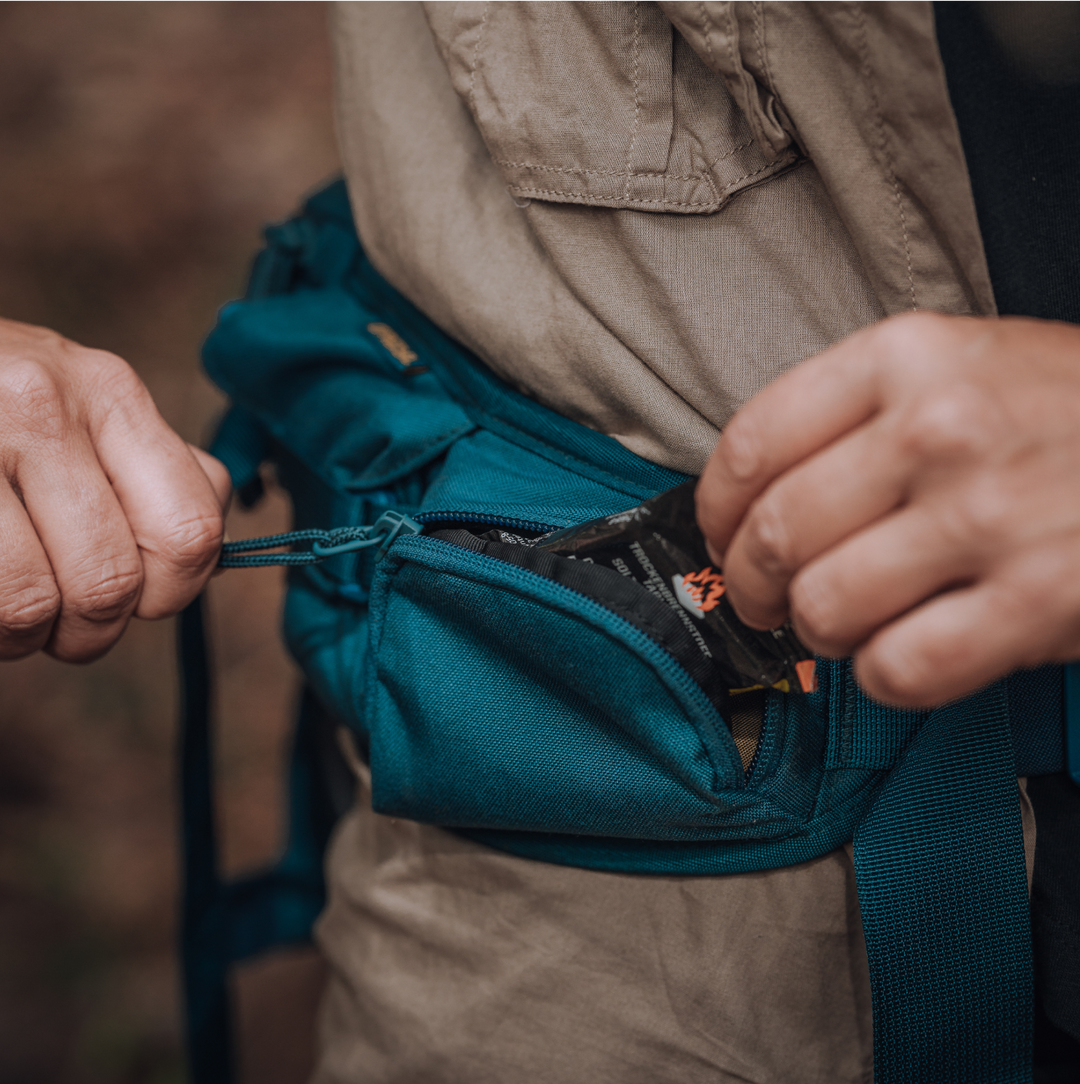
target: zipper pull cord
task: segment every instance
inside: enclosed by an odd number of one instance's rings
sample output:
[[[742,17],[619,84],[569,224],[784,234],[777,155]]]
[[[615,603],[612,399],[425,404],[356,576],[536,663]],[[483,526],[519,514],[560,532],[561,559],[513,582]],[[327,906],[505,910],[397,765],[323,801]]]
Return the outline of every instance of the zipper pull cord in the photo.
[[[273,566],[296,566],[316,564],[328,558],[377,546],[375,561],[380,561],[394,540],[400,536],[420,533],[423,527],[401,512],[389,511],[380,516],[374,525],[347,527],[330,530],[310,529],[227,542],[222,546],[218,568],[243,568]],[[309,548],[285,553],[266,553],[260,551],[299,546],[309,543]]]

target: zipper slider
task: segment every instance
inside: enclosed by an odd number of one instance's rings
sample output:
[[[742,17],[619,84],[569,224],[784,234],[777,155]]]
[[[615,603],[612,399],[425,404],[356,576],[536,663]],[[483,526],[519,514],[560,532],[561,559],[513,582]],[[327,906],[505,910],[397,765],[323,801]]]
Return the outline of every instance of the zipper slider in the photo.
[[[385,555],[388,549],[398,536],[419,534],[423,530],[423,526],[405,514],[391,510],[380,515],[373,528],[373,535],[377,537],[382,533],[383,537],[382,543],[374,554],[374,559],[377,564]]]

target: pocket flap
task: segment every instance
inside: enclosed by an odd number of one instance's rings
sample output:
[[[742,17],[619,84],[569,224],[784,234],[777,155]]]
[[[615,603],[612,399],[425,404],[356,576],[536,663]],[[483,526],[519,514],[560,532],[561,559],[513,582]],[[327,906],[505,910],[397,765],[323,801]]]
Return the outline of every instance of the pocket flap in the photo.
[[[718,74],[711,71],[657,5],[641,3],[539,4],[426,4],[427,15],[456,89],[470,110],[514,197],[668,213],[709,213],[718,210],[737,193],[789,167],[799,156],[794,147],[763,153],[748,122]]]

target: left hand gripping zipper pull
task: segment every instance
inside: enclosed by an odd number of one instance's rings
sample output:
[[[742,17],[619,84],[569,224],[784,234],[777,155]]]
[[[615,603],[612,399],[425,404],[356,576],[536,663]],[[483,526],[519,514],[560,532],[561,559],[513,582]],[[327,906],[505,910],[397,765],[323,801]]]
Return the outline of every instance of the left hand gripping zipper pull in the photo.
[[[419,534],[423,526],[401,512],[389,511],[380,516],[374,525],[338,528],[330,531],[311,529],[227,542],[222,547],[218,568],[231,568],[311,565],[334,556],[377,546],[374,559],[380,561],[394,540],[402,535]],[[310,542],[310,549],[281,553],[259,552],[284,547],[294,547]]]

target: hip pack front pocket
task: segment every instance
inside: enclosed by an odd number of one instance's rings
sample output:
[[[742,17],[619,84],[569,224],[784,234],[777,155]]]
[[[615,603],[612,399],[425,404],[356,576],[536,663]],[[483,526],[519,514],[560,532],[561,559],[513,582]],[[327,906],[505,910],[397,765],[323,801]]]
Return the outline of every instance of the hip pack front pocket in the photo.
[[[699,686],[667,652],[639,629],[592,599],[532,572],[432,537],[412,537],[398,541],[380,567],[372,593],[364,712],[369,735],[375,806],[378,812],[459,827],[498,828],[647,839],[688,840],[715,838],[752,826],[756,836],[796,831],[799,813],[747,788],[742,761],[728,727]]]

